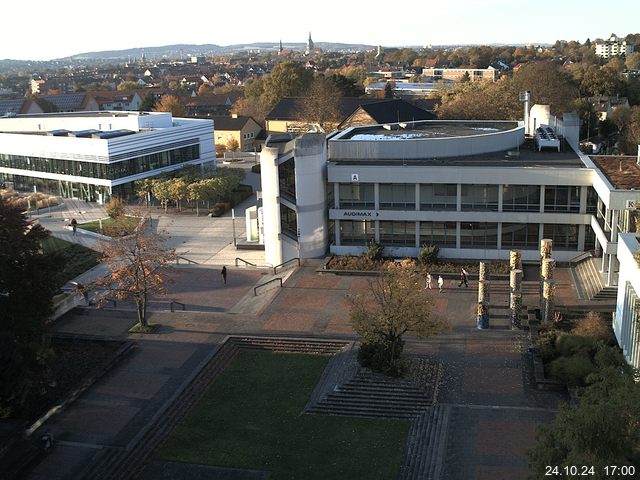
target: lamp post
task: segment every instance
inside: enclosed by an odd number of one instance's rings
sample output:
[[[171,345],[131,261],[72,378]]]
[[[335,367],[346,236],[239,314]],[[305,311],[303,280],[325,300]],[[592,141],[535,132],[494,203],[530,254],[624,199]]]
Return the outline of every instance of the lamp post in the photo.
[[[237,246],[236,238],[235,221],[235,210],[236,209],[232,208],[232,225],[233,239],[233,243],[236,248]]]

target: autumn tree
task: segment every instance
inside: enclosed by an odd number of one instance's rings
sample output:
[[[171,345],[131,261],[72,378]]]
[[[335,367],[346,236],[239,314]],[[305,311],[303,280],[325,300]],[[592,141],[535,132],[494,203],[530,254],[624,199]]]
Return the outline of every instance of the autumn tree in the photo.
[[[426,338],[437,334],[448,328],[447,321],[431,314],[432,302],[422,289],[422,280],[416,272],[414,262],[404,261],[399,264],[390,264],[381,271],[379,277],[369,282],[369,290],[351,297],[350,322],[355,332],[360,336],[362,343],[359,354],[359,358],[362,364],[390,375],[399,375],[402,369],[399,361],[404,345],[403,336],[408,333],[413,333],[419,338]]]
[[[323,77],[317,77],[313,82],[305,94],[302,107],[302,116],[307,122],[318,124],[326,131],[332,130],[340,120],[340,92],[335,86],[332,81]]]
[[[55,288],[53,281],[56,265],[51,258],[44,256],[41,251],[41,244],[50,234],[40,225],[31,221],[23,214],[20,206],[0,197],[0,418],[7,416],[13,409],[21,404],[26,396],[38,386],[36,379],[46,366],[46,361],[50,352],[43,337],[46,322],[52,311],[52,299]]]
[[[161,97],[161,98],[153,108],[153,111],[158,112],[171,112],[174,117],[186,116],[186,109],[182,104],[177,96],[173,95],[165,95]]]
[[[133,300],[135,304],[138,322],[141,329],[148,329],[147,315],[148,299],[150,295],[165,293],[165,286],[170,277],[171,271],[169,265],[176,257],[174,249],[162,247],[166,239],[164,235],[154,232],[145,224],[140,224],[133,234],[122,237],[112,238],[104,244],[102,262],[106,265],[110,273],[92,284],[91,288],[97,287],[107,290],[114,300]],[[105,296],[101,302],[107,301]]]
[[[528,453],[532,478],[544,478],[547,465],[595,465],[595,473],[588,478],[601,479],[620,478],[616,475],[607,475],[603,467],[607,465],[640,465],[640,385],[634,381],[634,376],[628,366],[604,369],[590,376],[590,385],[580,392],[578,405],[574,407],[567,405],[562,406],[552,424],[540,428],[535,447]]]
[[[140,86],[137,82],[133,81],[124,81],[117,85],[116,91],[127,91],[136,89],[140,87]]]
[[[273,108],[282,98],[287,97],[298,96],[308,88],[313,78],[312,73],[303,68],[302,66],[293,62],[284,62],[275,66],[271,72],[262,78],[263,91],[261,98],[265,106],[269,109]]]
[[[152,93],[147,93],[142,100],[142,101],[139,107],[140,111],[153,111],[154,108],[156,104],[156,99],[154,94]]]
[[[227,141],[226,146],[226,150],[231,152],[235,152],[239,150],[240,146],[238,141],[234,138],[231,138]]]

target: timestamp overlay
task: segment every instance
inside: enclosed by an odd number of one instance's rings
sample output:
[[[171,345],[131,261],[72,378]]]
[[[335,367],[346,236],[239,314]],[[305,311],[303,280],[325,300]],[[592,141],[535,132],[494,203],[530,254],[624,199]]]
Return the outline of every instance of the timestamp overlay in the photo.
[[[595,477],[602,478],[602,474],[607,478],[616,479],[631,478],[635,478],[636,472],[636,467],[632,465],[606,465],[602,466],[586,465],[549,465],[545,467],[545,477],[567,478],[590,477]]]

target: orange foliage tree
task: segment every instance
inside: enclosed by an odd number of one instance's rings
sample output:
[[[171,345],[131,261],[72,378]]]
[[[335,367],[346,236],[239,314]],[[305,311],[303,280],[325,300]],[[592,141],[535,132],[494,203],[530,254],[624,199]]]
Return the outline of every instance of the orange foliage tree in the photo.
[[[166,248],[162,246],[167,237],[162,234],[154,232],[144,223],[137,227],[133,234],[123,237],[111,238],[104,246],[101,262],[105,262],[109,270],[110,274],[96,281],[95,286],[104,288],[110,292],[111,298],[118,300],[124,300],[133,299],[136,305],[138,322],[141,327],[148,327],[147,318],[147,302],[150,295],[164,293],[166,283],[171,280],[172,269],[169,265],[176,257],[175,250],[171,248]],[[108,300],[103,298],[103,302]]]

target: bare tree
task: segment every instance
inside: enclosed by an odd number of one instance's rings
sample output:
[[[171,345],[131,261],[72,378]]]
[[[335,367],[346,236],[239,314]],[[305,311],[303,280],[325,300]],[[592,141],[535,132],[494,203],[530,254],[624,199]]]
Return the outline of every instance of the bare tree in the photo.
[[[318,124],[326,131],[332,130],[340,122],[340,101],[341,93],[331,81],[322,77],[318,77],[313,82],[307,91],[302,106],[302,116],[307,122]]]
[[[145,223],[141,223],[132,235],[112,238],[105,244],[101,261],[107,265],[110,274],[96,281],[92,286],[104,288],[109,291],[112,297],[117,300],[133,299],[136,305],[137,316],[139,324],[142,328],[148,328],[147,313],[148,296],[165,292],[165,285],[170,279],[171,269],[168,264],[176,258],[174,249],[161,246],[166,239],[165,235],[153,232]],[[104,297],[102,302],[108,301]]]

